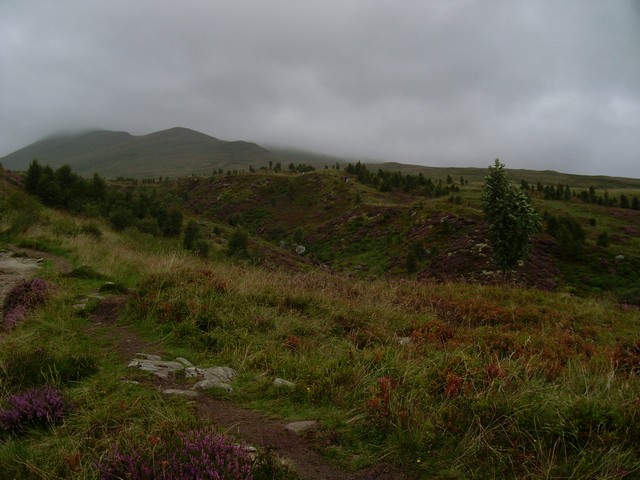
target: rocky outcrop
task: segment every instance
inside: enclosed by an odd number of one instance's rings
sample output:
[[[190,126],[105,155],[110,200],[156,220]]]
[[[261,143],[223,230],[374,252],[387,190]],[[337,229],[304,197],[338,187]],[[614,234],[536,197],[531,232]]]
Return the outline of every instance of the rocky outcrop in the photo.
[[[188,360],[180,356],[174,360],[162,360],[161,356],[142,353],[138,353],[134,359],[129,362],[128,366],[131,368],[136,368],[153,374],[161,378],[166,379],[172,374],[183,372],[185,378],[199,380],[192,386],[190,390],[170,389],[164,390],[163,393],[170,395],[175,395],[193,397],[197,396],[197,390],[204,390],[214,388],[221,389],[229,392],[233,392],[232,382],[237,375],[236,371],[230,367],[218,366],[206,368],[196,367]]]

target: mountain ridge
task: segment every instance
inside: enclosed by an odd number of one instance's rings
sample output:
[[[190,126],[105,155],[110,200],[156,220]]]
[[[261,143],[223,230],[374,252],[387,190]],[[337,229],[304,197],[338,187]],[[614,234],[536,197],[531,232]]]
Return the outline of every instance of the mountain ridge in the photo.
[[[90,175],[94,173],[112,177],[123,176],[134,178],[143,178],[159,176],[183,176],[191,174],[209,174],[220,168],[228,170],[248,168],[249,164],[260,165],[276,159],[266,148],[251,142],[241,141],[226,141],[183,127],[174,127],[168,129],[137,136],[122,131],[100,130],[87,131],[75,134],[65,134],[49,136],[37,141],[1,158],[0,162],[7,168],[17,170],[25,170],[34,158],[55,168],[69,163],[80,175]]]

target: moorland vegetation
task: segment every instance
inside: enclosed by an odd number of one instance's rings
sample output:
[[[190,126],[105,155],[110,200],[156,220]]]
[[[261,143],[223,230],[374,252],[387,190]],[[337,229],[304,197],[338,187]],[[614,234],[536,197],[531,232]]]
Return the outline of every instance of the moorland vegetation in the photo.
[[[20,319],[0,333],[0,461],[7,478],[104,478],[128,462],[178,468],[174,454],[184,448],[199,452],[202,445],[219,445],[224,455],[235,448],[210,425],[201,425],[187,399],[167,399],[155,390],[120,380],[143,378],[131,373],[110,339],[108,324],[88,333],[96,298],[80,311],[72,306],[109,281],[127,296],[117,322],[175,356],[186,356],[203,365],[229,365],[239,372],[233,391],[210,390],[209,395],[281,418],[319,420],[319,426],[305,438],[341,469],[354,471],[383,461],[410,478],[637,478],[640,474],[640,282],[640,231],[639,190],[631,187],[596,188],[587,176],[570,186],[550,176],[546,185],[532,177],[511,179],[542,218],[541,231],[532,234],[527,257],[506,274],[494,254],[482,205],[484,183],[453,172],[437,179],[406,172],[371,174],[365,165],[331,165],[311,171],[265,168],[155,182],[87,180],[68,170],[32,165],[24,175],[0,171],[0,239],[4,248],[34,249],[65,258],[70,265],[66,274],[47,260],[38,275],[47,286],[38,301],[25,306]],[[240,466],[256,478],[295,478],[295,473],[264,451],[253,461],[242,456]],[[294,382],[291,389],[273,386],[276,376]],[[21,304],[17,291],[8,297],[7,310]]]

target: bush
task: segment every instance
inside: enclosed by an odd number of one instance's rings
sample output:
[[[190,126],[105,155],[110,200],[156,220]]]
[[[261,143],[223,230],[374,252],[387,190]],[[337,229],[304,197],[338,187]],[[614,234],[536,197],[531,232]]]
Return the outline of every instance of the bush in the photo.
[[[244,447],[233,443],[228,437],[205,430],[195,430],[184,433],[180,432],[174,435],[167,435],[163,438],[152,437],[143,446],[129,448],[125,451],[116,449],[108,454],[96,465],[101,480],[113,480],[124,478],[135,480],[157,479],[172,480],[207,478],[225,480],[253,480],[251,459]]]
[[[597,244],[602,247],[608,247],[610,242],[610,238],[608,233],[607,231],[603,231],[598,235],[597,240]]]
[[[10,396],[8,402],[12,408],[0,411],[0,425],[4,430],[14,432],[21,431],[31,426],[49,425],[59,423],[63,420],[67,407],[61,394],[55,389],[48,385],[42,387],[30,389],[20,394]]]
[[[197,254],[199,256],[203,258],[207,258],[209,254],[209,244],[206,240],[202,239],[198,239],[195,244],[195,246],[194,250]]]
[[[120,208],[110,213],[109,220],[113,228],[117,231],[123,231],[132,225],[134,221],[134,216],[132,212],[128,209],[124,208]]]
[[[247,247],[248,249],[248,233],[242,229],[239,228],[234,231],[229,241],[227,253],[230,256],[247,256],[248,254]]]
[[[106,276],[100,273],[90,266],[84,265],[75,268],[67,273],[63,274],[64,277],[71,278],[87,280],[103,280],[107,278]]]
[[[196,242],[201,238],[201,233],[199,227],[195,221],[190,221],[187,225],[184,231],[183,242],[183,248],[190,251],[194,250],[196,246]]]
[[[82,226],[80,230],[84,235],[95,237],[93,238],[98,239],[102,238],[102,232],[99,227],[96,223],[91,222]]]

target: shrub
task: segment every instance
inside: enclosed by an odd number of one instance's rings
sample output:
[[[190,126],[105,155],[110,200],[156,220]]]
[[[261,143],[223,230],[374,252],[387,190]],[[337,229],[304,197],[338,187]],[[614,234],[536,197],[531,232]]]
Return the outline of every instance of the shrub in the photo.
[[[22,393],[10,396],[8,401],[11,407],[10,409],[0,411],[0,425],[4,430],[14,432],[21,431],[31,426],[37,426],[55,424],[62,421],[67,410],[66,404],[61,394],[55,389],[48,385],[42,387],[29,389]]]
[[[101,274],[92,267],[86,265],[82,265],[75,268],[67,273],[63,274],[64,277],[79,279],[88,280],[102,280],[106,279],[105,275]]]
[[[84,225],[80,228],[81,233],[86,234],[84,235],[95,237],[93,238],[98,239],[102,238],[102,232],[99,227],[96,223],[91,222]]]
[[[185,432],[179,432],[175,435],[167,435],[163,438],[152,437],[141,447],[131,447],[124,451],[116,448],[96,464],[100,480],[113,480],[123,478],[134,480],[153,479],[174,480],[204,478],[227,480],[253,480],[251,458],[244,447],[233,443],[228,437],[204,429]]]
[[[194,250],[196,246],[196,242],[201,238],[201,233],[199,227],[195,221],[190,221],[187,225],[184,231],[183,242],[183,248],[190,251]]]
[[[227,255],[232,256],[236,255],[239,256],[245,256],[249,253],[247,252],[248,244],[248,233],[242,229],[239,228],[234,231],[229,241]]]
[[[203,258],[207,258],[209,254],[209,244],[206,240],[202,239],[198,239],[195,244],[195,248],[194,249],[198,256],[202,257]]]
[[[132,212],[128,209],[124,208],[119,208],[109,214],[109,220],[113,228],[117,231],[123,231],[132,225],[134,221],[134,216]]]

